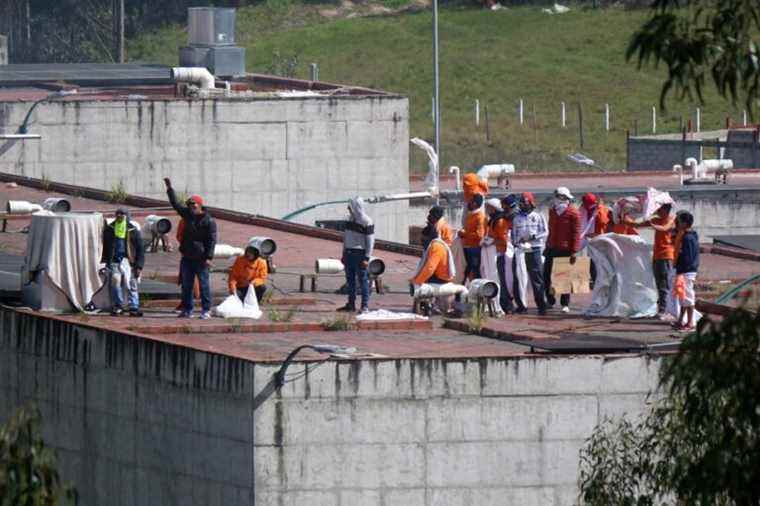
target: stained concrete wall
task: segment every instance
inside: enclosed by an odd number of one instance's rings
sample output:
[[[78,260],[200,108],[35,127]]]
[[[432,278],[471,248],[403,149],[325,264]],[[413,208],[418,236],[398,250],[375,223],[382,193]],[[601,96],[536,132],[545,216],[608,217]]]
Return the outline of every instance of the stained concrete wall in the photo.
[[[315,203],[348,198],[355,195],[367,196],[408,191],[408,100],[393,96],[368,96],[237,100],[144,100],[53,102],[40,105],[33,114],[30,132],[43,135],[41,140],[0,142],[0,171],[109,190],[121,182],[129,193],[165,199],[162,177],[171,177],[177,190],[202,194],[210,205],[279,218],[292,211]],[[405,241],[407,233],[406,201],[369,206],[379,238]],[[16,132],[31,104],[27,102],[0,102],[0,133]],[[302,215],[296,221],[313,224],[316,219],[340,219],[346,215],[345,204],[318,209]]]
[[[0,65],[4,65],[8,64],[8,40],[6,35],[0,35]]]
[[[502,505],[572,505],[577,495],[578,451],[597,422],[607,414],[637,413],[644,409],[647,392],[654,387],[660,360],[641,356],[529,357],[471,360],[408,360],[328,362],[317,367],[294,364],[288,371],[292,380],[276,393],[267,388],[278,365],[261,365],[100,330],[87,329],[2,309],[0,313],[0,418],[6,418],[13,407],[31,398],[40,404],[44,418],[44,434],[59,454],[64,477],[75,482],[83,496],[82,504],[167,505],[220,504],[365,506]]]

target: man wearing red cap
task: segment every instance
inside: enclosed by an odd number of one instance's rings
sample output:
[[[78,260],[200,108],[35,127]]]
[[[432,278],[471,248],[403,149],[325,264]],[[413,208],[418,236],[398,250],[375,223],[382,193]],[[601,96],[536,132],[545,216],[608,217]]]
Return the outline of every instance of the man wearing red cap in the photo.
[[[592,193],[587,193],[582,198],[582,206],[580,210],[581,220],[581,249],[583,249],[591,238],[610,232],[610,228],[611,218],[609,209],[602,200]],[[590,275],[591,281],[590,285],[593,290],[596,276],[596,269],[592,260],[590,263]]]
[[[185,318],[191,317],[193,310],[193,286],[197,276],[200,286],[202,310],[200,319],[209,319],[212,300],[209,279],[209,270],[214,254],[217,237],[216,223],[203,206],[203,199],[196,195],[190,197],[184,205],[178,202],[169,178],[164,178],[168,197],[172,206],[183,219],[185,223],[180,246],[181,259],[180,267],[182,294],[182,310],[178,317]]]
[[[569,257],[571,265],[575,263],[577,254],[581,248],[581,223],[579,211],[572,203],[573,196],[567,187],[558,187],[554,193],[554,200],[549,213],[549,217],[547,247],[544,254],[544,281],[548,306],[552,307],[557,302],[552,288],[551,279],[553,267],[553,258]],[[570,294],[562,293],[560,299],[563,312],[569,312]]]

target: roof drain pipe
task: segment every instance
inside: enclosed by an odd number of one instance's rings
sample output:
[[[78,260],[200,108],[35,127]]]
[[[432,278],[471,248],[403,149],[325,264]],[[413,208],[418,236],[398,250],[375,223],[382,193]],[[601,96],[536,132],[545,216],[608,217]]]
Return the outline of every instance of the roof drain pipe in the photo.
[[[215,88],[215,77],[204,67],[173,67],[171,70],[172,78],[177,82],[188,82],[198,84],[202,90]]]

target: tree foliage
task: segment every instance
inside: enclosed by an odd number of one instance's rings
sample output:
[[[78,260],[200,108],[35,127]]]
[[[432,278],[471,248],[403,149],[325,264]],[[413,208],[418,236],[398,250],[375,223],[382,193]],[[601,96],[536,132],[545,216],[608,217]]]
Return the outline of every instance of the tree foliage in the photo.
[[[65,502],[76,503],[76,492],[73,488],[63,485],[56,467],[56,459],[52,450],[46,447],[39,433],[40,419],[39,411],[33,407],[19,409],[0,430],[0,506],[56,506]]]
[[[700,331],[684,340],[678,355],[665,361],[661,371],[659,397],[647,415],[637,420],[607,420],[596,429],[581,452],[581,503],[589,505],[649,505],[670,504],[747,506],[760,504],[760,360],[760,314],[739,309],[720,322],[700,322]]]
[[[702,101],[704,86],[710,78],[721,95],[735,103],[742,99],[750,112],[755,102],[760,96],[760,44],[757,39],[760,28],[760,2],[756,0],[654,0],[651,5],[652,15],[646,23],[636,31],[630,42],[626,55],[628,59],[636,58],[639,65],[666,63],[669,74],[662,87],[660,101],[663,109],[669,92],[674,91],[680,99],[685,97]]]

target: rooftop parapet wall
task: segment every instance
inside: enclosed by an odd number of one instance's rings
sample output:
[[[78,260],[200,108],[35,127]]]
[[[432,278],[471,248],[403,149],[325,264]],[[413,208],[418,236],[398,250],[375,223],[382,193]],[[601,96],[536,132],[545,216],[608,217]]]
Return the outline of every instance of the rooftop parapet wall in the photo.
[[[65,478],[76,481],[85,505],[111,503],[115,495],[126,505],[163,504],[254,504],[261,506],[288,504],[436,505],[573,504],[577,494],[578,450],[597,422],[606,414],[636,413],[645,408],[646,395],[655,385],[660,358],[640,356],[516,356],[482,359],[414,360],[361,360],[291,365],[288,383],[278,392],[267,388],[278,365],[259,364],[133,335],[96,329],[3,308],[0,312],[0,419],[25,400],[37,400],[43,412],[45,437],[57,449]]]
[[[408,191],[408,100],[397,96],[346,96],[334,97],[227,100],[84,100],[44,103],[36,108],[28,131],[43,136],[40,140],[0,141],[0,171],[109,190],[122,183],[128,193],[164,199],[162,176],[171,176],[177,190],[202,194],[210,205],[280,218],[288,213],[311,204],[359,195],[367,196]],[[376,222],[378,237],[405,241],[407,232],[406,201],[371,206],[369,210]],[[27,102],[0,102],[0,133],[15,133],[31,105]],[[341,218],[345,213],[345,205],[308,212],[298,218],[307,224],[319,219]]]

